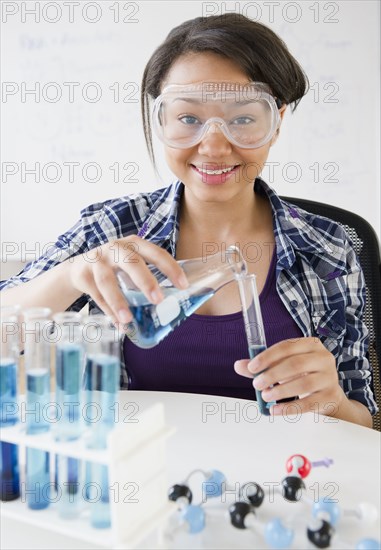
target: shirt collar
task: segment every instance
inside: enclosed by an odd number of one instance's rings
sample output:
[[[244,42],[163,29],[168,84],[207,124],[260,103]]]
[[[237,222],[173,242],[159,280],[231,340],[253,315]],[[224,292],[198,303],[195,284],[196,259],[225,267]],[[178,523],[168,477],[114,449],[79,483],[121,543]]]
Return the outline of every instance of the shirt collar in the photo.
[[[162,190],[143,220],[138,232],[138,236],[146,239],[156,244],[159,244],[168,241],[172,252],[174,252],[179,228],[179,208],[184,186],[182,182],[178,181],[168,187]]]
[[[295,250],[303,252],[328,255],[333,254],[332,244],[324,237],[323,233],[316,230],[305,216],[303,210],[282,200],[269,185],[260,178],[256,178],[254,186],[255,192],[268,196],[273,213],[273,223],[277,250],[278,266],[288,268],[295,262]],[[179,223],[179,209],[184,186],[180,180],[163,189],[143,220],[137,235],[157,244],[161,244],[167,241],[170,249],[174,254],[178,237]]]
[[[260,178],[257,178],[255,184],[255,191],[266,195],[270,202],[273,213],[273,223],[277,250],[278,262],[278,266],[288,268],[295,262],[295,250],[304,253],[311,253],[316,255],[333,256],[334,250],[330,241],[324,235],[324,231],[319,231],[312,226],[310,218],[306,212],[298,207],[280,199],[280,198],[271,187]]]

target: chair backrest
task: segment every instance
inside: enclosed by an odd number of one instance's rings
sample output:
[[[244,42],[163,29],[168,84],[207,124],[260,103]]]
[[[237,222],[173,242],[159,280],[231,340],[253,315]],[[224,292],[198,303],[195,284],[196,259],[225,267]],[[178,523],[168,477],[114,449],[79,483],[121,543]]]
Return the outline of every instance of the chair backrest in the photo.
[[[282,199],[312,213],[327,217],[343,225],[350,237],[364,273],[367,297],[364,321],[369,331],[369,360],[373,370],[373,389],[378,406],[381,411],[381,309],[381,261],[380,246],[377,235],[371,225],[363,218],[351,212],[328,204],[297,198],[283,196]],[[373,427],[381,432],[381,412],[379,412],[373,418]]]

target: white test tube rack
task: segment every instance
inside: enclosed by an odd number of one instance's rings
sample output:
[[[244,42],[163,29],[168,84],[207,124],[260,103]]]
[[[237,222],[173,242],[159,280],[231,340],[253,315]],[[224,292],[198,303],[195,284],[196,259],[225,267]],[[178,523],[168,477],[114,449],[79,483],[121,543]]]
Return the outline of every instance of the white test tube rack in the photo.
[[[175,430],[165,425],[164,407],[162,403],[156,403],[136,416],[136,423],[120,423],[109,433],[107,450],[88,449],[82,439],[69,442],[57,442],[49,431],[40,435],[26,435],[25,422],[1,429],[1,441],[17,444],[19,448],[19,456],[25,456],[25,447],[37,448],[48,452],[92,462],[97,462],[108,466],[110,487],[118,488],[118,492],[110,496],[111,528],[99,529],[91,527],[89,514],[85,512],[76,519],[61,519],[53,503],[45,510],[30,510],[22,497],[13,501],[1,502],[1,515],[22,522],[102,547],[117,549],[135,549],[149,534],[160,526],[173,511],[173,503],[168,502],[167,493],[168,488],[166,472],[166,440]],[[131,487],[132,482],[137,489],[134,499],[125,489]],[[20,482],[24,479],[22,468],[26,464],[20,463]]]

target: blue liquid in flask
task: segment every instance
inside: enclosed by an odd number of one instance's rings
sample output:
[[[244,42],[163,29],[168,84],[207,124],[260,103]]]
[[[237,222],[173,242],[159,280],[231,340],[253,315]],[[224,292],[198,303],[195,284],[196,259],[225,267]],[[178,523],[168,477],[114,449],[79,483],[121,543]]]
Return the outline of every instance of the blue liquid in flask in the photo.
[[[182,296],[178,289],[161,287],[165,298],[159,305],[152,305],[142,293],[134,290],[128,290],[124,294],[134,319],[127,327],[127,336],[138,346],[145,349],[151,348],[155,346],[161,341],[177,326],[184,320],[191,315],[204,303],[215,294],[214,289],[205,289],[195,293],[183,299],[177,300],[177,296]],[[173,297],[173,302],[166,299]]]
[[[60,417],[58,420],[55,431],[56,439],[64,441],[77,439],[81,434],[82,429],[81,414],[81,391],[82,369],[82,359],[83,355],[81,345],[67,343],[69,344],[58,345],[56,351],[56,397],[57,405]]]
[[[262,391],[255,389],[256,397],[261,414],[266,416],[270,416],[270,410],[269,410],[272,405],[276,404],[276,402],[267,402],[263,400],[262,395]],[[262,352],[267,349],[265,345],[253,345],[249,347],[249,353],[250,359],[253,359]]]
[[[0,426],[2,427],[11,426],[17,423],[19,419],[17,399],[17,367],[15,361],[12,359],[7,359],[5,358],[0,360],[0,403],[1,407],[0,416]]]

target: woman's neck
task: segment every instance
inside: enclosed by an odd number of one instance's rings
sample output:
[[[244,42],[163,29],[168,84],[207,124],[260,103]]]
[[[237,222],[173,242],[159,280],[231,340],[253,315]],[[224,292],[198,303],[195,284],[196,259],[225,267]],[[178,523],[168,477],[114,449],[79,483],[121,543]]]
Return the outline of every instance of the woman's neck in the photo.
[[[184,230],[196,240],[202,239],[228,242],[243,236],[258,233],[267,232],[272,223],[271,206],[266,198],[253,192],[252,187],[248,193],[233,197],[231,200],[222,202],[201,201],[185,188],[182,198],[180,220],[180,233]]]

